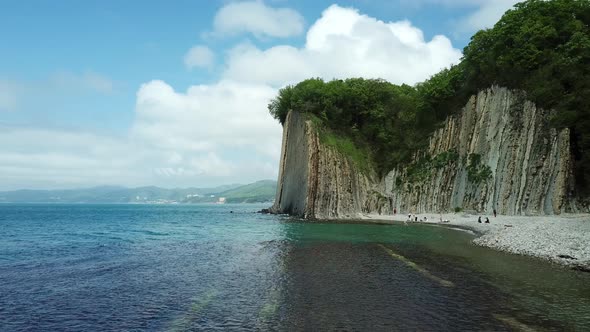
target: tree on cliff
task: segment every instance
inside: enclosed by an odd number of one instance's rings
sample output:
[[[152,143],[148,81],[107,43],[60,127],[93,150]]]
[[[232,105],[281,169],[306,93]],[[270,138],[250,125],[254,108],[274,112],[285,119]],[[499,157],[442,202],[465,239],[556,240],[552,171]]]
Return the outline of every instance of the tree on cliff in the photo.
[[[288,86],[280,90],[279,95],[269,103],[269,112],[283,124],[290,109],[313,115],[319,125],[328,130],[327,135],[336,135],[351,138],[355,145],[365,151],[374,162],[380,171],[387,171],[402,161],[410,159],[412,152],[422,146],[435,123],[435,119],[429,116],[416,88],[406,85],[398,86],[382,80],[357,78],[325,82],[320,78],[306,80],[294,86]]]
[[[414,87],[405,85],[397,86],[381,80],[351,79],[326,82],[320,79],[310,79],[282,89],[269,105],[269,112],[283,124],[290,109],[315,115],[324,125],[335,133],[351,137],[358,146],[367,150],[381,171],[387,171],[401,164],[411,162],[412,154],[425,145],[427,138],[442,120],[460,110],[470,96],[480,90],[494,85],[523,90],[539,107],[556,110],[550,122],[557,128],[571,127],[573,148],[576,159],[576,178],[579,192],[590,193],[590,0],[528,0],[515,5],[514,9],[507,11],[493,28],[477,32],[464,50],[464,55],[460,64],[444,70]]]
[[[541,107],[556,110],[552,122],[555,127],[567,127],[572,128],[576,159],[576,177],[578,181],[578,189],[588,190],[590,182],[590,0],[528,0],[515,5],[514,9],[507,11],[493,28],[480,31],[473,36],[470,43],[464,50],[464,56],[461,64],[465,79],[461,88],[463,95],[494,84],[526,91],[528,98]]]

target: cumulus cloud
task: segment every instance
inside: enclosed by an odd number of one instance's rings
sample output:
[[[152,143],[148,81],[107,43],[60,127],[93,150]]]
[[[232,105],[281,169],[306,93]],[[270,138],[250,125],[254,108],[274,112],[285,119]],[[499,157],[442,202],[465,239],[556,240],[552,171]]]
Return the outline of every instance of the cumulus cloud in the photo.
[[[136,118],[132,131],[134,137],[159,148],[192,152],[213,151],[220,149],[249,147],[271,156],[279,155],[281,128],[268,114],[267,107],[269,100],[275,96],[277,90],[263,85],[245,84],[228,81],[222,81],[212,85],[202,85],[192,86],[184,93],[177,92],[163,81],[156,80],[142,85],[137,94]]]
[[[177,186],[207,186],[225,183],[247,183],[262,179],[275,179],[277,175],[282,130],[280,125],[268,115],[266,107],[269,100],[276,94],[276,90],[267,86],[237,83],[224,81],[211,85],[192,86],[185,92],[178,92],[162,81],[152,81],[142,85],[138,91],[133,126],[125,136],[115,137],[70,130],[35,128],[12,126],[0,126],[0,191],[25,187],[34,188],[61,188],[111,184],[134,186],[144,185]]]
[[[288,37],[298,35],[303,32],[304,20],[302,16],[295,10],[288,8],[273,8],[266,5],[261,1],[246,1],[242,2],[233,2],[226,5],[219,10],[214,19],[214,33],[219,34],[224,34],[251,33],[259,37]]]
[[[109,184],[131,186],[156,185],[167,187],[210,186],[226,183],[247,183],[262,179],[273,179],[277,177],[278,162],[276,148],[271,145],[281,142],[279,138],[268,135],[268,144],[258,144],[254,147],[244,144],[230,145],[224,150],[205,149],[197,151],[175,147],[168,147],[153,140],[155,136],[145,140],[141,138],[141,134],[133,133],[126,137],[116,137],[71,130],[38,128],[0,126],[0,190],[10,190],[26,188],[42,189],[61,188],[75,188]],[[243,156],[231,156],[232,151]],[[276,150],[262,150],[269,147]]]
[[[304,46],[277,45],[267,49],[260,49],[249,43],[243,43],[230,50],[220,80],[215,83],[190,86],[184,91],[177,90],[164,81],[154,80],[144,83],[137,91],[134,118],[129,130],[121,137],[116,137],[63,130],[17,127],[0,128],[0,190],[26,186],[35,188],[76,187],[101,184],[180,186],[206,186],[224,183],[245,183],[266,178],[277,178],[282,128],[267,112],[267,103],[277,94],[277,88],[306,78],[319,76],[325,79],[355,77],[383,78],[396,83],[415,83],[458,61],[461,55],[446,37],[440,35],[425,41],[422,31],[407,21],[384,22],[362,14],[354,9],[333,5],[324,11],[321,17],[308,29]],[[65,86],[75,84],[105,92],[112,91],[114,85],[101,75],[66,73],[54,77],[54,81]],[[247,20],[235,26],[227,23],[221,31],[247,31],[266,36],[283,36],[288,34],[273,25],[283,21],[289,26],[287,17],[258,26]],[[198,56],[189,63],[195,66],[208,63]],[[260,2],[247,2],[248,6],[268,8]],[[232,3],[223,8],[240,5],[245,3]]]
[[[214,62],[214,54],[211,49],[205,46],[200,45],[193,47],[188,51],[184,57],[184,62],[185,66],[189,69],[198,68],[209,68],[213,66]]]
[[[432,40],[426,41],[421,30],[415,27],[408,21],[386,22],[361,14],[355,9],[333,5],[324,11],[320,19],[313,24],[307,33],[305,47],[299,48],[286,45],[281,45],[262,50],[249,43],[239,45],[230,51],[224,74],[225,78],[246,82],[265,83],[278,86],[299,81],[311,77],[321,77],[327,79],[353,77],[382,78],[392,82],[412,84],[422,81],[442,69],[459,61],[462,53],[453,47],[449,39],[441,35],[435,36]]]

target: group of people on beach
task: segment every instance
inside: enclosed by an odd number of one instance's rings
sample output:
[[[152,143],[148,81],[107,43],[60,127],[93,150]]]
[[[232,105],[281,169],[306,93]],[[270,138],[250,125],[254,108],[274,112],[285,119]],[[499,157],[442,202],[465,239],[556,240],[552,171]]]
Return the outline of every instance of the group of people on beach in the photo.
[[[417,215],[410,213],[409,212],[407,220],[404,222],[428,222],[428,218],[429,217],[425,216],[424,217],[419,219]],[[478,218],[478,223],[484,223],[488,224],[490,223],[490,219],[486,216],[484,221],[482,221],[482,217],[480,215]],[[440,222],[442,223],[446,222],[450,222],[450,220],[443,220],[442,215],[442,213],[440,217]],[[495,208],[493,209],[493,213],[494,219],[497,215],[497,212]],[[393,208],[393,214],[396,215],[397,213],[397,208]]]
[[[490,223],[490,221],[488,217],[486,215],[485,220],[483,223]],[[493,214],[495,218],[497,216],[497,212],[496,209],[493,209]],[[482,218],[480,215],[478,218],[478,223],[482,223]]]
[[[410,213],[409,212],[407,221],[412,222],[419,222],[417,221],[424,222],[428,222],[428,218],[427,216],[423,216],[425,217],[418,219],[420,218],[416,215]]]

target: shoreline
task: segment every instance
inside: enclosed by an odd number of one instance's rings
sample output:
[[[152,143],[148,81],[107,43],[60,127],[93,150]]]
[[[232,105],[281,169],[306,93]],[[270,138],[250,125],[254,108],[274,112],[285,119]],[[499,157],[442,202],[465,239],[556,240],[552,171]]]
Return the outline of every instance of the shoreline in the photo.
[[[487,217],[491,220],[489,224],[481,223],[477,221],[479,216],[466,213],[435,214],[431,213],[416,214],[419,220],[426,217],[428,221],[408,222],[408,214],[385,215],[373,214],[362,214],[360,219],[364,221],[390,224],[396,222],[418,224],[431,224],[473,233],[476,237],[472,242],[477,245],[509,253],[534,257],[574,269],[590,273],[590,214],[570,214],[539,216],[513,216],[499,215],[495,217],[482,214],[482,222]],[[449,222],[440,222],[441,219]]]

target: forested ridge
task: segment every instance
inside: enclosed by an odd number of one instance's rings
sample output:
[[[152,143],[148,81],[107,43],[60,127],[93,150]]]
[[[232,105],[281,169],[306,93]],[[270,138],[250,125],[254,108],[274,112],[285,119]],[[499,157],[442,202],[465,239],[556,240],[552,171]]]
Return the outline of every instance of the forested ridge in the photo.
[[[575,173],[577,192],[586,196],[590,190],[590,0],[529,0],[517,4],[503,16],[493,28],[477,32],[463,51],[463,57],[460,63],[438,73],[426,81],[413,86],[392,84],[383,80],[356,78],[326,82],[316,77],[282,89],[269,105],[269,112],[283,124],[290,109],[309,114],[317,122],[325,140],[352,154],[358,160],[373,163],[378,172],[383,173],[412,161],[413,154],[427,144],[429,135],[449,116],[461,110],[470,96],[493,85],[522,90],[527,94],[527,98],[543,108],[553,110],[550,122],[556,128],[571,128],[572,148],[575,158]]]

